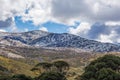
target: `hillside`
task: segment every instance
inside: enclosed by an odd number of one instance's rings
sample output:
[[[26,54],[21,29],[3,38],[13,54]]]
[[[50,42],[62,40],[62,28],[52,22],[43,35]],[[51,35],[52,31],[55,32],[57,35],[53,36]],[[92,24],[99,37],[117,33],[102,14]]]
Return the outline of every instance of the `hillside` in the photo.
[[[0,39],[0,44],[3,45],[15,46],[20,47],[36,47],[40,48],[40,47],[44,48],[45,47],[60,48],[60,47],[65,48],[77,48],[81,49],[85,51],[98,52],[119,52],[120,50],[120,45],[108,43],[102,43],[97,41],[91,40],[86,39],[79,36],[74,35],[66,33],[56,34],[58,33],[50,33],[42,31],[36,30],[38,31],[34,31],[19,33],[9,33],[1,32]]]
[[[20,74],[24,74],[30,76],[34,76],[33,72],[32,72],[29,70],[33,67],[30,65],[26,64],[26,63],[14,60],[12,60],[12,59],[1,56],[0,57],[0,66],[4,68],[6,70],[1,70],[1,67],[0,70],[0,75],[7,75]]]
[[[75,80],[72,78],[74,78],[79,75],[81,75],[84,71],[84,67],[90,63],[92,61],[98,58],[99,57],[100,57],[107,54],[111,54],[115,55],[120,56],[120,53],[115,52],[107,53],[96,53],[86,52],[78,50],[77,51],[73,49],[68,48],[60,49],[62,48],[58,49],[50,49],[52,48],[47,49],[41,48],[25,47],[20,47],[8,46],[4,46],[3,48],[3,45],[0,49],[1,52],[1,50],[5,52],[6,53],[1,53],[0,55],[3,54],[7,53],[7,52],[24,57],[25,58],[20,58],[19,56],[19,58],[15,56],[16,57],[11,57],[7,55],[4,55],[0,56],[0,65],[3,69],[4,70],[0,70],[0,75],[4,75],[19,74],[23,74],[31,76],[35,76],[35,74],[29,70],[35,65],[39,62],[52,62],[58,60],[62,60],[68,62],[70,65],[70,69],[67,76],[68,78],[68,80]]]
[[[119,57],[120,53],[118,52],[107,52],[103,53],[97,52],[99,53],[95,52],[85,52],[81,50],[77,49],[79,50],[67,48],[61,49],[62,48],[58,49],[59,48],[55,49],[47,48],[49,49],[41,48],[25,47],[19,47],[9,46],[5,46],[1,48],[0,47],[1,51],[4,51],[4,53],[0,54],[1,55],[12,59],[23,60],[27,62],[29,64],[34,64],[34,59],[36,63],[37,62],[41,62],[50,61],[59,60],[61,59],[67,61],[71,64],[71,66],[77,67],[78,66],[85,66],[87,62],[88,63],[93,59],[94,59],[103,55],[109,54],[113,54],[116,55],[116,53]],[[16,56],[12,57],[8,55],[4,55],[4,54],[8,54],[8,52],[11,53],[15,55]]]

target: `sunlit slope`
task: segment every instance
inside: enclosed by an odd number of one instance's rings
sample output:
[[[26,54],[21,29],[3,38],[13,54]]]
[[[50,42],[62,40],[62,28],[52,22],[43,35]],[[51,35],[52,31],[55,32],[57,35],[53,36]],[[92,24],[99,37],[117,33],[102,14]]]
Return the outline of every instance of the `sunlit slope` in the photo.
[[[8,73],[7,73],[3,71],[1,71],[1,73],[4,72],[2,73],[9,74],[20,74],[31,75],[29,76],[35,75],[29,70],[33,67],[25,63],[14,60],[10,59],[0,56],[0,66],[1,66],[7,69],[8,71]]]

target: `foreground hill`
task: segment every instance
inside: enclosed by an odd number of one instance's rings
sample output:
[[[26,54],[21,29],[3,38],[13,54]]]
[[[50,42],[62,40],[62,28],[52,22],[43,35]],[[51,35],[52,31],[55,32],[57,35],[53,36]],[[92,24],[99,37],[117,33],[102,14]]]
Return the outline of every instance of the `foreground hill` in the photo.
[[[50,33],[42,31],[29,31],[31,32],[15,33],[4,33],[6,32],[2,33],[1,31],[0,40],[0,44],[12,46],[25,47],[25,46],[28,47],[49,47],[56,48],[60,47],[65,48],[77,48],[89,51],[96,52],[119,52],[120,50],[120,45],[108,43],[102,43],[97,41],[91,40],[86,39],[79,36],[74,35],[66,33],[60,34],[54,33]]]
[[[8,46],[4,46],[3,48],[3,45],[0,49],[0,50],[4,51],[4,53],[0,52],[0,55],[1,55],[0,58],[0,68],[2,67],[3,70],[0,70],[0,75],[6,75],[10,74],[8,75],[15,74],[23,74],[33,76],[36,74],[30,71],[33,67],[34,65],[35,67],[36,63],[41,62],[52,62],[57,60],[61,60],[65,61],[69,63],[71,67],[68,73],[68,80],[74,80],[75,77],[82,74],[84,71],[84,67],[90,63],[92,61],[98,58],[99,57],[103,56],[107,54],[111,54],[115,55],[120,56],[120,53],[115,52],[111,53],[102,53],[104,54],[98,53],[82,52],[73,50],[71,49],[53,49],[55,50],[51,49],[38,48],[24,47],[18,47]],[[18,55],[23,57],[12,57],[7,55],[3,55],[4,54],[6,53],[7,54],[8,52],[18,56]],[[4,56],[6,57],[3,57]]]
[[[24,74],[30,76],[34,75],[32,71],[31,73],[30,69],[32,68],[32,66],[23,62],[16,60],[15,60],[1,56],[0,57],[0,66],[4,68],[1,69],[0,67],[0,75],[7,75],[20,74]]]

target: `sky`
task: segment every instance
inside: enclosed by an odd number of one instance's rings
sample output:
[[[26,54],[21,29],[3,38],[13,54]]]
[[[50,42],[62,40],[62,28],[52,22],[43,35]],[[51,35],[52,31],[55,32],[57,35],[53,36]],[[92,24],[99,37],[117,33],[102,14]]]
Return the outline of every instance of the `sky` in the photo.
[[[96,41],[115,43],[120,43],[120,35],[119,37],[120,31],[120,4],[119,6],[120,0],[0,0],[0,31],[3,32],[23,32],[35,30],[41,30],[49,32],[60,33],[68,33],[81,36],[82,37],[89,39],[98,40]]]

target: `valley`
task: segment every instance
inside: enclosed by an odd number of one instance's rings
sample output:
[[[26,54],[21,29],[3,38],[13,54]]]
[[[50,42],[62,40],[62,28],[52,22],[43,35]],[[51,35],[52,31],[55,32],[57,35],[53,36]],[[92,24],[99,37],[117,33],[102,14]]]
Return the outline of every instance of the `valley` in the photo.
[[[32,32],[18,33],[4,33],[0,35],[0,66],[3,67],[4,70],[0,70],[0,75],[9,75],[20,74],[24,74],[28,76],[34,77],[39,76],[30,70],[37,64],[43,62],[52,62],[60,60],[65,61],[70,64],[70,69],[67,74],[67,76],[68,80],[74,80],[77,76],[82,74],[84,72],[84,68],[88,65],[89,65],[91,61],[96,60],[96,59],[105,55],[111,54],[113,55],[120,56],[120,46],[115,44],[107,43],[103,43],[95,41],[82,38],[81,37],[69,34],[56,34],[38,31],[30,31]]]

